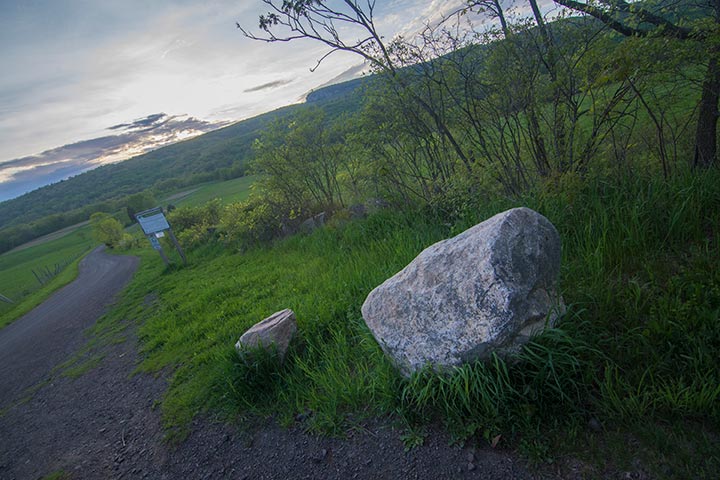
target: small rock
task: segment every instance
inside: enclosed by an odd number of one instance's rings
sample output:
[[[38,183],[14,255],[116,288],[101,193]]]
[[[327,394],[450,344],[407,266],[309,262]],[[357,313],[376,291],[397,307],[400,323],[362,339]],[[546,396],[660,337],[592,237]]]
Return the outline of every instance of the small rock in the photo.
[[[592,430],[596,432],[600,432],[602,431],[602,427],[600,423],[597,419],[593,417],[588,422],[588,427]]]
[[[326,458],[328,453],[327,449],[322,449],[320,452],[312,457],[312,461],[316,463],[320,463]]]
[[[319,228],[325,225],[325,212],[322,212],[304,221],[300,226],[300,231],[304,233],[310,233]]]
[[[297,326],[294,312],[289,309],[285,309],[276,313],[256,324],[244,333],[235,345],[237,351],[240,356],[244,356],[248,349],[261,347],[267,349],[274,345],[280,358],[284,358],[290,343],[297,330]]]
[[[474,471],[476,468],[475,464],[471,462],[469,462],[467,466],[467,470],[470,471]]]

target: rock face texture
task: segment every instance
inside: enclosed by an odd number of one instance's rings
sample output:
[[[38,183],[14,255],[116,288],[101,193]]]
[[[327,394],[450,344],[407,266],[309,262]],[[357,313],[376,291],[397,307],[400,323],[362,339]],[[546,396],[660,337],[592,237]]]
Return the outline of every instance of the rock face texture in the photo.
[[[441,371],[449,367],[478,359],[488,358],[493,352],[501,354],[513,353],[534,334],[538,333],[548,324],[552,326],[564,308],[558,290],[558,280],[561,252],[559,235],[553,225],[543,216],[529,208],[515,208],[499,214],[469,229],[457,236],[437,243],[424,250],[406,267],[371,292],[362,307],[362,314],[366,323],[384,351],[404,374],[408,375],[428,364]]]
[[[253,326],[243,334],[235,345],[236,349],[240,355],[244,355],[247,350],[260,347],[268,349],[273,345],[280,357],[284,358],[286,352],[289,346],[290,342],[297,330],[297,325],[295,315],[293,311],[289,309],[285,309],[274,314],[258,323]]]

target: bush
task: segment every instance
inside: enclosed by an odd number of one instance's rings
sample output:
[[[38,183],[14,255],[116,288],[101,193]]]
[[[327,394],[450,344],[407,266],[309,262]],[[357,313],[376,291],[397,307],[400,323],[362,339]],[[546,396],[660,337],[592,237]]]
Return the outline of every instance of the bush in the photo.
[[[92,230],[93,238],[97,241],[103,243],[110,248],[113,248],[119,244],[123,238],[123,226],[119,221],[108,214],[107,213],[97,212],[90,217],[90,223]]]
[[[220,220],[220,214],[222,209],[222,205],[220,199],[214,199],[202,206],[198,207],[179,207],[168,213],[168,221],[173,228],[177,235],[179,242],[184,246],[191,249],[205,243],[209,240],[214,237],[215,230]]]
[[[291,224],[296,222],[302,213],[298,210],[294,210],[267,193],[254,195],[245,201],[227,205],[224,209],[220,223],[220,227],[224,241],[228,243],[250,245],[269,241],[281,235]]]

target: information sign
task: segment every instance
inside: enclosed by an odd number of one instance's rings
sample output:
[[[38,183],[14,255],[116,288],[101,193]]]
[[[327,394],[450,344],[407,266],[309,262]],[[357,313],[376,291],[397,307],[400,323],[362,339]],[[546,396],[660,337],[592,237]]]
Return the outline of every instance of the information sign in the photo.
[[[169,229],[170,227],[168,222],[164,215],[161,207],[157,207],[152,209],[147,210],[137,213],[135,216],[143,231],[147,235],[154,234]]]
[[[187,261],[185,255],[172,230],[163,212],[162,207],[156,207],[137,213],[135,216],[143,231],[151,243],[153,249],[157,250],[167,266],[170,264],[169,260],[164,253],[161,245],[158,239],[164,237],[167,231],[168,236],[174,245],[183,261],[186,265]]]

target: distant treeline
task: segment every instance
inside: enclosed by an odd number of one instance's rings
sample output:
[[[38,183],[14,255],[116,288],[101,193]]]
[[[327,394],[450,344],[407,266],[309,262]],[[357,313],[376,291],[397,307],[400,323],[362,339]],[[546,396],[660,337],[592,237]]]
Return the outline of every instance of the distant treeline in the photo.
[[[270,123],[297,110],[301,106],[293,105],[245,120],[224,128],[138,156],[120,163],[104,166],[60,182],[46,186],[11,200],[0,203],[0,254],[37,237],[86,220],[95,212],[115,213],[126,209],[129,196],[142,192],[151,192],[155,197],[181,188],[215,180],[226,180],[244,176],[252,153],[252,143]],[[306,101],[324,110],[328,119],[332,119],[344,112],[359,110],[362,96],[357,91],[366,81],[361,79],[324,88],[310,94]]]
[[[138,197],[154,199],[157,194],[195,184],[216,180],[225,180],[239,177],[244,175],[245,167],[241,165],[231,168],[221,169],[215,172],[201,173],[159,181],[150,189],[119,197],[92,203],[61,213],[55,213],[38,218],[27,223],[21,223],[0,228],[0,253],[10,250],[31,240],[81,222],[88,220],[91,214],[97,212],[103,212],[113,214],[124,224],[129,225],[132,221],[129,212],[133,212],[133,203]],[[72,198],[68,201],[62,204],[72,204]],[[143,204],[146,209],[154,205]],[[53,198],[47,202],[56,202]],[[22,219],[22,215],[14,220]]]

